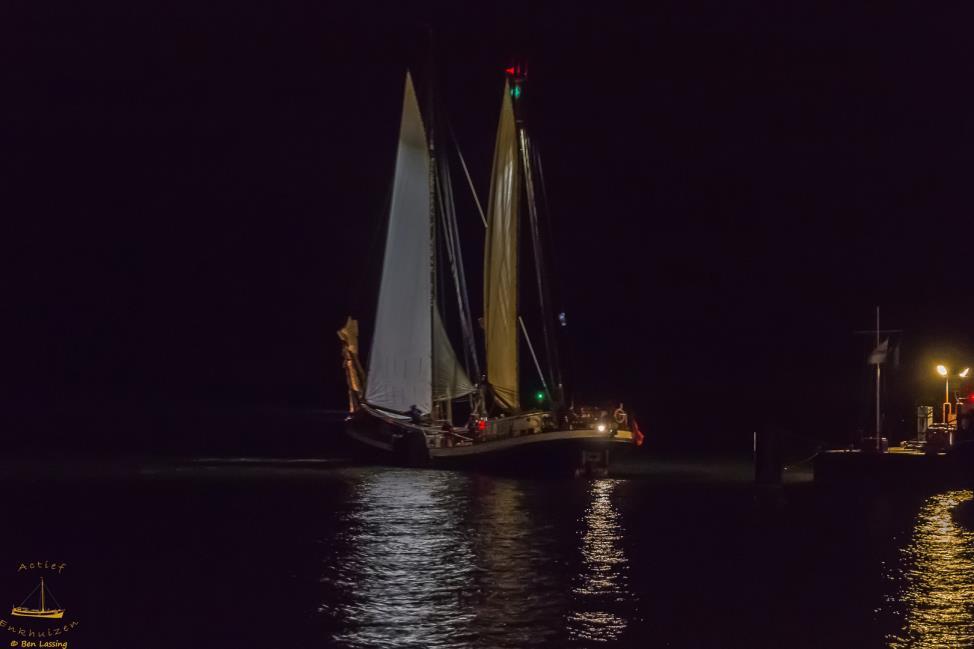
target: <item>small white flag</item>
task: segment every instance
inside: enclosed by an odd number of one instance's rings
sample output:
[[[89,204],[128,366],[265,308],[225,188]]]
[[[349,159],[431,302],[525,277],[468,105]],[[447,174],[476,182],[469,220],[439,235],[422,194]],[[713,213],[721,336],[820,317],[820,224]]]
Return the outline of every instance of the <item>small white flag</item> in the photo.
[[[886,360],[889,344],[889,339],[887,338],[880,343],[871,353],[868,360],[868,364],[875,365],[884,363]]]

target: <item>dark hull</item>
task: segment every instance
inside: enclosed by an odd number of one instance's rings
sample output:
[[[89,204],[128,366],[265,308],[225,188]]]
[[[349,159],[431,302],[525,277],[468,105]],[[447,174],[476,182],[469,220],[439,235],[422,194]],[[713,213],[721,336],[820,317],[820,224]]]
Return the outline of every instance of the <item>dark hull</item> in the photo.
[[[494,473],[522,474],[573,475],[591,473],[603,474],[613,459],[629,452],[634,447],[629,431],[619,431],[625,435],[612,436],[584,430],[537,433],[461,447],[428,447],[423,429],[414,426],[388,421],[360,411],[346,421],[346,434],[353,446],[353,457],[360,461],[401,466],[424,467],[488,471]],[[593,468],[591,461],[596,455],[598,460]]]
[[[404,425],[400,425],[370,415],[362,410],[347,418],[345,425],[345,433],[350,446],[349,452],[356,461],[401,466],[429,466],[429,456],[423,432],[419,429]]]
[[[480,470],[502,474],[533,475],[611,475],[611,461],[629,453],[633,444],[597,442],[581,439],[554,439],[512,448],[486,449],[476,455],[453,457],[433,457],[433,465],[438,467],[465,470]],[[586,465],[586,456],[594,453],[608,455],[598,458],[599,466],[594,467]]]

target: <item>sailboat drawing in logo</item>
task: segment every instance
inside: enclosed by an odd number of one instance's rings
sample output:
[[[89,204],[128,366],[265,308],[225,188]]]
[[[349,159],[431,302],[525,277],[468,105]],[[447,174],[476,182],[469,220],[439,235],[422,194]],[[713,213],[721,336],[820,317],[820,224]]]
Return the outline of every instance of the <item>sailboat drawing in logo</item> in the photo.
[[[11,615],[16,616],[55,619],[59,619],[63,617],[65,611],[45,586],[43,577],[41,577],[39,586],[34,589],[25,599],[20,605],[12,608]],[[41,607],[36,609],[24,606],[24,603],[34,595],[38,590],[40,591],[39,602]],[[58,607],[53,609],[46,608],[45,590]]]

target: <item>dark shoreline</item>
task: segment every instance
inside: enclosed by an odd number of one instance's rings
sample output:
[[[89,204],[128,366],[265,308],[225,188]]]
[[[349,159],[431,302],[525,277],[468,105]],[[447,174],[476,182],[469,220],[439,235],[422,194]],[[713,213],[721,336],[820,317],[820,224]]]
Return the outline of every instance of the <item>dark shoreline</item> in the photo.
[[[354,462],[346,457],[332,455],[315,457],[221,456],[182,457],[126,457],[104,458],[78,457],[37,457],[7,458],[0,462],[0,481],[31,482],[89,480],[129,480],[209,476],[216,477],[281,477],[314,474],[350,467],[370,465]],[[640,481],[662,484],[694,484],[716,486],[739,486],[754,484],[754,473],[750,458],[723,456],[704,458],[684,456],[653,456],[649,452],[623,458],[613,465],[609,478]],[[783,474],[783,484],[799,484],[812,482],[811,465],[806,463],[799,466],[787,467]]]

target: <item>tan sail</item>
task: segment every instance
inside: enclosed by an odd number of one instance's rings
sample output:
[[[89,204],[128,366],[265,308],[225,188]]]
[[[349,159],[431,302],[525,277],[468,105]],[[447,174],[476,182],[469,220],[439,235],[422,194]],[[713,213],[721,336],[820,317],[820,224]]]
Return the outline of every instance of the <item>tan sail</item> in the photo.
[[[349,391],[349,412],[355,412],[358,407],[358,401],[363,397],[363,381],[364,371],[360,363],[358,351],[358,339],[359,331],[358,322],[349,316],[343,328],[336,333],[343,344],[343,362],[346,372],[346,378]]]
[[[507,411],[517,411],[519,407],[517,328],[518,212],[519,182],[516,127],[509,85],[505,83],[500,119],[497,133],[488,206],[484,279],[487,379],[499,404]]]

